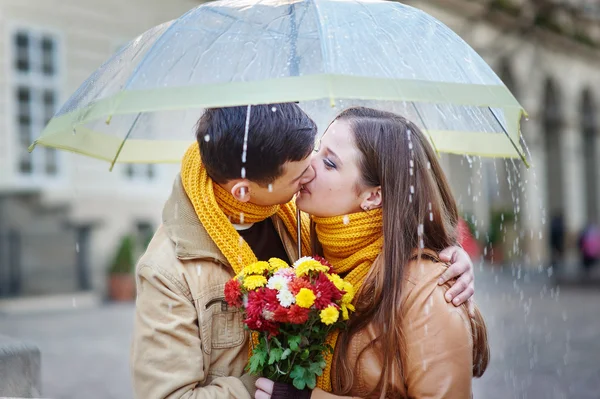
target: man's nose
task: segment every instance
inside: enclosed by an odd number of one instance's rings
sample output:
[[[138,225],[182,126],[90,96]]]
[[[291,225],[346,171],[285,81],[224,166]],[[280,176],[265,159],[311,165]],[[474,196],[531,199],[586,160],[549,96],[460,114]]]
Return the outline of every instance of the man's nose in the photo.
[[[308,183],[313,180],[316,174],[314,169],[312,165],[310,165],[308,169],[306,171],[303,176],[300,180],[300,184],[303,185]]]

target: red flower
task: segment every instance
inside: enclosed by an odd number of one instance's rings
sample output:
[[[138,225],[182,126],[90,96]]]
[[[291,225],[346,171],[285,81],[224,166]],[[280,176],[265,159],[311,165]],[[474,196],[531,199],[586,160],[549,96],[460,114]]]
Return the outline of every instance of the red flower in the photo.
[[[301,288],[313,289],[309,281],[303,278],[296,277],[298,278],[295,278],[290,282],[288,286],[292,294],[297,295]]]
[[[333,283],[329,280],[325,274],[321,273],[320,272],[315,282],[315,289],[316,299],[314,304],[317,309],[321,310],[329,306],[332,302],[340,300],[342,298],[342,294]]]
[[[289,310],[288,314],[289,320],[290,323],[297,324],[301,324],[305,323],[308,319],[309,315],[309,309],[303,308],[299,306],[295,305],[292,305]]]
[[[255,291],[250,291],[248,294],[248,302],[246,308],[246,312],[247,316],[246,323],[250,329],[262,330],[262,327],[257,328],[251,327],[256,325],[261,319],[265,322],[262,316],[264,310],[274,311],[279,305],[277,298],[277,290],[262,287]]]
[[[333,272],[332,268],[333,269],[332,265],[324,258],[318,255],[314,255],[313,258],[315,260],[321,263],[322,265],[327,266],[330,268],[329,273],[331,273]]]
[[[228,281],[225,285],[224,291],[225,299],[229,306],[235,307],[237,308],[241,307],[243,303],[242,299],[241,288],[241,283],[237,279],[233,279]]]
[[[288,309],[282,306],[278,306],[278,307],[273,313],[273,320],[276,322],[282,323],[286,323],[289,321],[288,318]]]

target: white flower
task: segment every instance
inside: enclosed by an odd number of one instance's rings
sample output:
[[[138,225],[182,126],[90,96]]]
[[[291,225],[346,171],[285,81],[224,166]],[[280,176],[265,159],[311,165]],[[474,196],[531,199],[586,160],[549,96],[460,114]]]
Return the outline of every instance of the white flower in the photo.
[[[278,275],[276,274],[269,278],[268,282],[267,283],[267,288],[273,289],[279,291],[285,288],[287,289],[288,281],[289,283],[290,279],[283,275]]]
[[[293,265],[294,268],[296,268],[302,263],[306,261],[313,260],[313,258],[309,256],[305,256],[298,259]]]
[[[287,308],[291,306],[291,305],[295,303],[295,297],[291,292],[287,287],[282,288],[277,295],[277,299],[278,299],[282,307],[286,307]]]

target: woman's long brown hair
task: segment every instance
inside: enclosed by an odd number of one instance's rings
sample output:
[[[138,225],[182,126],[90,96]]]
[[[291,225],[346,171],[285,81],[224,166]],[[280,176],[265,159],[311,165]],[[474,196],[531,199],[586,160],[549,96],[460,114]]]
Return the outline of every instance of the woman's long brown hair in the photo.
[[[427,248],[437,252],[457,244],[457,232],[458,214],[457,206],[437,157],[424,135],[416,125],[399,115],[362,107],[346,109],[335,119],[349,123],[357,147],[361,154],[359,165],[362,176],[361,187],[381,187],[383,202],[383,259],[376,271],[370,273],[361,290],[355,315],[350,319],[347,330],[339,335],[338,348],[347,348],[353,334],[369,325],[374,327],[380,335],[372,344],[383,357],[383,373],[374,392],[378,392],[381,397],[405,397],[405,373],[406,347],[403,337],[401,300],[404,268],[409,262],[413,251],[418,248]],[[489,351],[486,328],[481,315],[477,309],[471,323],[473,335],[473,376],[478,377],[483,374],[489,361]],[[349,365],[343,350],[337,350],[337,372],[332,381],[335,393],[348,394],[352,386],[355,365]]]

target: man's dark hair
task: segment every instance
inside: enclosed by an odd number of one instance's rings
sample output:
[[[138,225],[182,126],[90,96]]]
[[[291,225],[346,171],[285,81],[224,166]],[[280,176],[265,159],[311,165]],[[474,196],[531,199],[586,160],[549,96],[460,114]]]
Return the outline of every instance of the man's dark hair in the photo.
[[[283,167],[286,162],[304,160],[313,150],[317,127],[313,120],[295,103],[285,103],[281,104],[257,105],[250,106],[246,159],[245,164],[242,159],[248,106],[241,106],[207,109],[198,122],[197,126],[196,137],[199,144],[202,161],[210,177],[216,182],[222,184],[234,179],[242,177],[242,168],[245,168],[245,178],[264,186],[272,182],[283,174]]]

